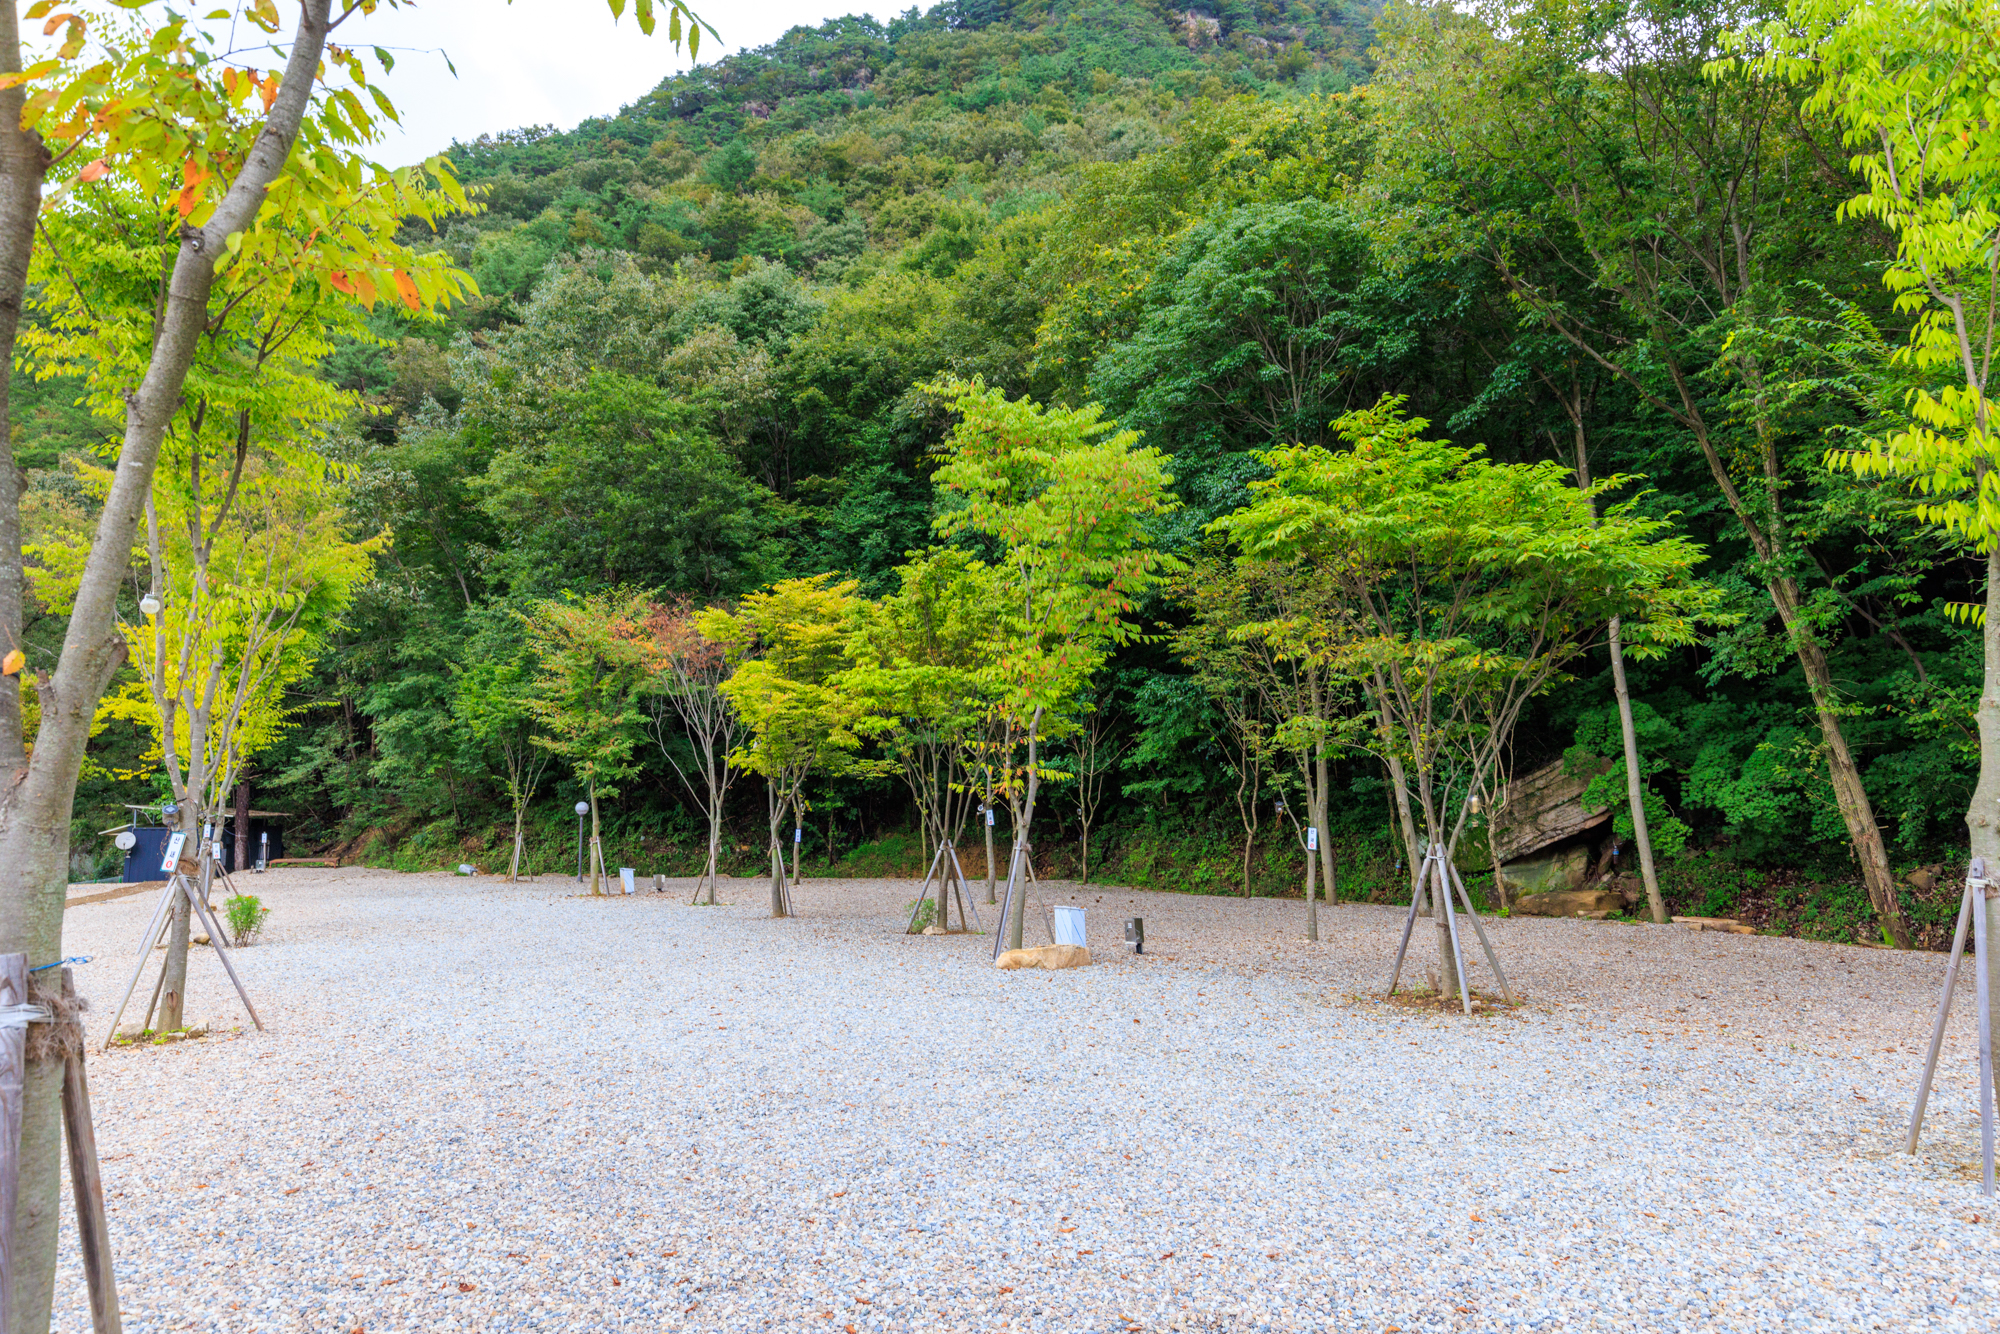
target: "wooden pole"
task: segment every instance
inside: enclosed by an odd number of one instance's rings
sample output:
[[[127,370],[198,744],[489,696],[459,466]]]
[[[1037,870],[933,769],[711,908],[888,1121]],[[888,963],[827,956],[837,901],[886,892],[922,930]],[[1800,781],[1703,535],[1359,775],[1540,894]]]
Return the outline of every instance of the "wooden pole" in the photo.
[[[1934,1024],[1932,1036],[1914,1105],[1906,1143],[1906,1153],[1915,1154],[1946,1026],[1953,1002],[1959,966],[1963,956],[1973,913],[1978,910],[1974,885],[1983,879],[1984,860],[1976,857],[1971,864]]]
[[[1423,897],[1426,877],[1424,873],[1428,871],[1428,855],[1426,855],[1423,871],[1419,873],[1413,885],[1412,900],[1399,946],[1388,989],[1387,995],[1393,996],[1397,985]]]
[[[64,1122],[78,1226],[80,1252],[84,1266],[94,1334],[121,1334],[122,1326],[108,1233],[108,1224],[88,1092],[80,1021],[74,1021],[77,1047],[66,1056],[62,1097]],[[76,993],[70,969],[62,969],[62,993],[67,999]]]
[[[14,1292],[14,1247],[22,1135],[27,1025],[11,1020],[0,1025],[0,1315],[11,1329]],[[0,1007],[21,1006],[28,1004],[26,953],[0,954]]]

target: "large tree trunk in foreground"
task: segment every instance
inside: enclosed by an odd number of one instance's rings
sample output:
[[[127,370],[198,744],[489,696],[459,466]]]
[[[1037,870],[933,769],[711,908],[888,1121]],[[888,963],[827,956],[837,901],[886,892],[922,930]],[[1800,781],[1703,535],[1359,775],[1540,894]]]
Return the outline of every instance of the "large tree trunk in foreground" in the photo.
[[[126,655],[116,624],[116,603],[164,437],[207,319],[216,258],[227,254],[226,237],[249,228],[297,139],[328,33],[329,0],[305,0],[279,92],[256,143],[207,225],[183,228],[150,362],[141,384],[127,391],[126,424],[119,457],[78,587],[56,669],[36,683],[42,713],[31,759],[23,744],[18,686],[12,677],[0,682],[0,953],[22,951],[33,967],[59,959],[75,788],[98,701]],[[6,1334],[46,1334],[52,1307],[59,1175],[61,1062],[30,1062],[24,1095],[18,1207],[11,1243],[16,1287]],[[0,90],[0,387],[11,364],[46,160],[39,141],[18,129],[23,99],[19,88]],[[18,632],[23,620],[18,485],[11,448],[0,445],[0,633]],[[19,71],[18,14],[9,4],[0,23],[0,70]]]

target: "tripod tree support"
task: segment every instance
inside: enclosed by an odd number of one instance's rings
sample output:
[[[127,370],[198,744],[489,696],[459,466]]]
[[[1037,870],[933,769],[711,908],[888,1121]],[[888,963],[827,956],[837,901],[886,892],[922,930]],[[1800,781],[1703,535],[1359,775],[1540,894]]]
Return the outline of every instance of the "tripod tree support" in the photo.
[[[1513,997],[1500,964],[1462,882],[1449,862],[1442,844],[1432,844],[1426,851],[1416,879],[1412,900],[1399,945],[1387,993],[1394,995],[1412,936],[1416,919],[1428,892],[1434,905],[1443,912],[1448,936],[1451,943],[1459,994],[1466,1015],[1472,1015],[1471,995],[1467,982],[1453,901],[1455,887],[1505,999],[1512,1005]]]
[[[53,1028],[39,1049],[64,1062],[61,1105],[87,1289],[95,1334],[120,1334],[122,1326],[109,1247],[108,1227],[84,1067],[84,1044],[70,969],[62,968],[59,1006],[54,1011],[31,996],[26,954],[0,955],[0,1311],[12,1312],[16,1296],[11,1245],[19,1195],[23,1092],[27,1068],[30,1024]]]
[[[1982,1140],[1982,1195],[1995,1195],[1995,1084],[1990,966],[1995,963],[1993,934],[1988,919],[2000,910],[2000,881],[1988,880],[1985,859],[1976,857],[1971,860],[1952,948],[1906,1140],[1906,1153],[1915,1154],[1956,988],[1957,977],[1969,930],[1973,939]]]
[[[176,871],[163,890],[148,928],[141,941],[139,957],[131,979],[106,1032],[100,1050],[107,1050],[117,1031],[117,1026],[137,986],[153,947],[161,934],[165,917],[178,894],[186,894],[193,912],[209,933],[212,949],[220,960],[245,1008],[259,1032],[264,1028],[234,968],[224,943],[227,938],[219,925],[209,912],[202,896],[180,871]]]

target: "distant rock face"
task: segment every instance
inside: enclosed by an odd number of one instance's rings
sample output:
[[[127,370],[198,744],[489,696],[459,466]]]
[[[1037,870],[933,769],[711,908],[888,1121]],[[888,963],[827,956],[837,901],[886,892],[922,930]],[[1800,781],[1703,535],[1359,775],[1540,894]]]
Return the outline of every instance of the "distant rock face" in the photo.
[[[1056,944],[1046,946],[1005,951],[996,959],[996,967],[1005,970],[1026,968],[1063,969],[1088,965],[1092,962],[1090,952],[1086,947]]]
[[[1493,851],[1502,863],[1512,862],[1606,824],[1611,818],[1609,808],[1586,808],[1581,797],[1595,774],[1567,775],[1563,761],[1558,761],[1511,781],[1502,792],[1495,816]]]
[[[1511,892],[1531,896],[1539,896],[1581,888],[1588,873],[1589,854],[1587,848],[1578,846],[1540,857],[1507,863],[1500,868]]]
[[[1518,914],[1566,917],[1581,915],[1601,916],[1626,907],[1623,896],[1608,890],[1589,890],[1567,890],[1525,896],[1514,904],[1513,911]]]

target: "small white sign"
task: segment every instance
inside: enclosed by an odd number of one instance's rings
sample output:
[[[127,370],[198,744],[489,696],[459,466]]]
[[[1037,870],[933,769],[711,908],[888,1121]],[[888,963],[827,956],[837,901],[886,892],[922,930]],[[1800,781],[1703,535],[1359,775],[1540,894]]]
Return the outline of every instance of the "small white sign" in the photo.
[[[1307,835],[1307,848],[1310,852],[1318,850],[1318,832],[1316,827],[1308,827],[1306,831]]]
[[[989,828],[995,825],[995,814],[992,808],[986,808],[985,813],[985,823]]]
[[[1059,906],[1052,909],[1056,943],[1087,947],[1085,920],[1085,909],[1078,907]]]
[[[802,828],[795,826],[794,837],[794,844],[802,844]]]
[[[623,888],[623,892],[628,895],[633,894],[635,887],[635,873],[634,868],[620,868],[619,873]]]
[[[175,832],[169,838],[161,866],[161,871],[171,873],[176,869],[187,840],[186,832]]]

